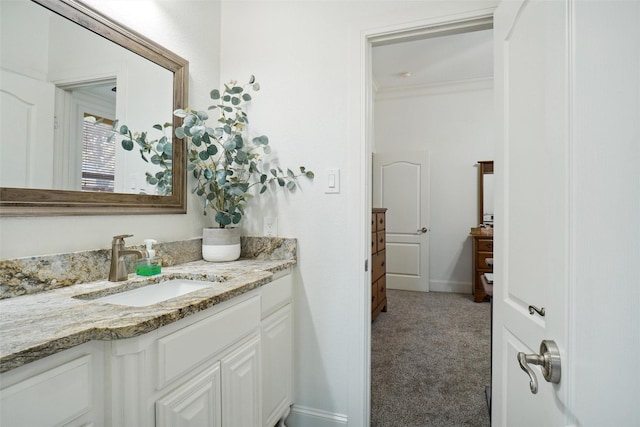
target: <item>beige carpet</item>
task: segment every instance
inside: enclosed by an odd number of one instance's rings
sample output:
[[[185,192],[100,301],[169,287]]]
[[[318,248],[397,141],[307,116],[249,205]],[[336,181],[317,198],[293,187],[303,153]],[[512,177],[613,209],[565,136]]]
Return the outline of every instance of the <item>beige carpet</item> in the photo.
[[[490,303],[473,303],[471,295],[440,293],[424,293],[388,290],[388,312],[380,314],[372,324],[371,427],[426,427],[467,426],[488,427],[490,423],[484,389],[490,382]]]

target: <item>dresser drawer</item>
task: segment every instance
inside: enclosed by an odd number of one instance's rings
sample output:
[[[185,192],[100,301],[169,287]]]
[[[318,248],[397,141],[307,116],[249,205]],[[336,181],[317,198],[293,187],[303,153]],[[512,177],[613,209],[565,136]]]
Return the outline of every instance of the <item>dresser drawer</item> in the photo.
[[[491,239],[478,239],[477,242],[477,250],[481,252],[493,252],[493,240]]]
[[[378,251],[377,240],[377,234],[378,233],[375,232],[371,233],[371,253],[374,254]]]
[[[378,280],[385,272],[386,258],[385,251],[380,251],[377,253],[372,255],[372,281]]]
[[[383,213],[376,213],[376,226],[375,230],[378,231],[384,230],[385,228],[385,214]]]
[[[487,259],[491,259],[493,257],[493,253],[489,252],[478,252],[476,258],[476,268],[481,269],[485,269],[492,270],[492,265],[491,267],[488,263],[487,265]]]
[[[385,231],[381,231],[376,233],[376,243],[377,251],[381,251],[385,249],[386,233]]]
[[[384,275],[376,282],[377,286],[377,290],[378,302],[382,302],[386,297],[386,276]]]
[[[378,304],[379,300],[378,295],[378,290],[377,281],[372,284],[371,289],[371,306],[372,310],[376,308]]]

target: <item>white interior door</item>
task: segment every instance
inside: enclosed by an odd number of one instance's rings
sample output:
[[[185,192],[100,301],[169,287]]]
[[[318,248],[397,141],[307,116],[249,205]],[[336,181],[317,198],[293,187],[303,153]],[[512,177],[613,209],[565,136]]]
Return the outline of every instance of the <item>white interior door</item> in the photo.
[[[374,153],[373,158],[373,206],[387,208],[386,217],[386,284],[388,289],[398,289],[425,292],[429,291],[428,256],[429,247],[428,236],[428,202],[429,180],[429,161],[427,152],[406,152],[402,153]]]
[[[636,267],[640,254],[640,197],[638,165],[640,158],[640,78],[640,3],[636,1],[611,2],[586,0],[526,1],[504,1],[495,12],[495,86],[501,143],[495,163],[496,186],[495,249],[494,257],[493,390],[492,424],[498,426],[563,426],[567,425],[620,426],[640,426],[640,377],[637,367],[640,344],[640,295]],[[531,394],[528,375],[521,369],[516,358],[517,352],[538,353],[541,340],[554,340],[560,349],[561,375],[559,384],[546,383],[538,366],[531,366],[540,385],[537,394]],[[545,309],[545,314],[530,313],[529,305]]]
[[[54,85],[1,69],[0,80],[0,128],[2,145],[0,143],[0,186],[5,187],[37,188],[52,189],[53,170],[52,165],[54,121]]]

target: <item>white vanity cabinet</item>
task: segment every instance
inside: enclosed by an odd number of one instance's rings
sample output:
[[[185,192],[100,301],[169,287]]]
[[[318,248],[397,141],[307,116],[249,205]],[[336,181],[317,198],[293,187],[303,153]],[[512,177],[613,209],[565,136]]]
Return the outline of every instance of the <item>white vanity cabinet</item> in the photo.
[[[107,426],[133,426],[184,427],[197,426],[246,427],[273,426],[287,414],[292,401],[292,324],[291,311],[292,275],[286,274],[255,290],[137,338],[108,341],[111,385]]]
[[[108,425],[125,427],[162,426],[244,426],[259,425],[261,416],[260,359],[260,290],[255,290],[147,334],[134,338],[109,342],[111,384]]]
[[[90,342],[28,364],[2,374],[0,396],[0,427],[62,426],[82,427],[190,427],[203,426],[226,427],[273,427],[287,416],[292,402],[293,328],[291,308],[292,276],[289,270],[277,273],[273,281],[258,288],[134,338]]]
[[[101,343],[90,342],[28,364],[2,374],[0,396],[0,425],[8,427],[86,426],[103,427],[103,352]]]
[[[273,281],[262,288],[262,319],[261,323],[262,351],[262,394],[263,398],[262,409],[262,427],[273,427],[280,420],[284,420],[288,414],[292,403],[293,373],[293,323],[291,307],[292,275],[287,275]]]

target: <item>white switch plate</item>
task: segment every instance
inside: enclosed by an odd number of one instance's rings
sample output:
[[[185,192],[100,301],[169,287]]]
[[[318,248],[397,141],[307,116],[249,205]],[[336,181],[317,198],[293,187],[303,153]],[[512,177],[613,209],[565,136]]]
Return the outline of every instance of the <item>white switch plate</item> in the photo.
[[[263,232],[264,236],[269,237],[276,237],[277,235],[277,217],[264,217],[263,226]]]
[[[331,169],[326,169],[325,174],[325,194],[334,193],[340,193],[340,169],[335,168]]]

